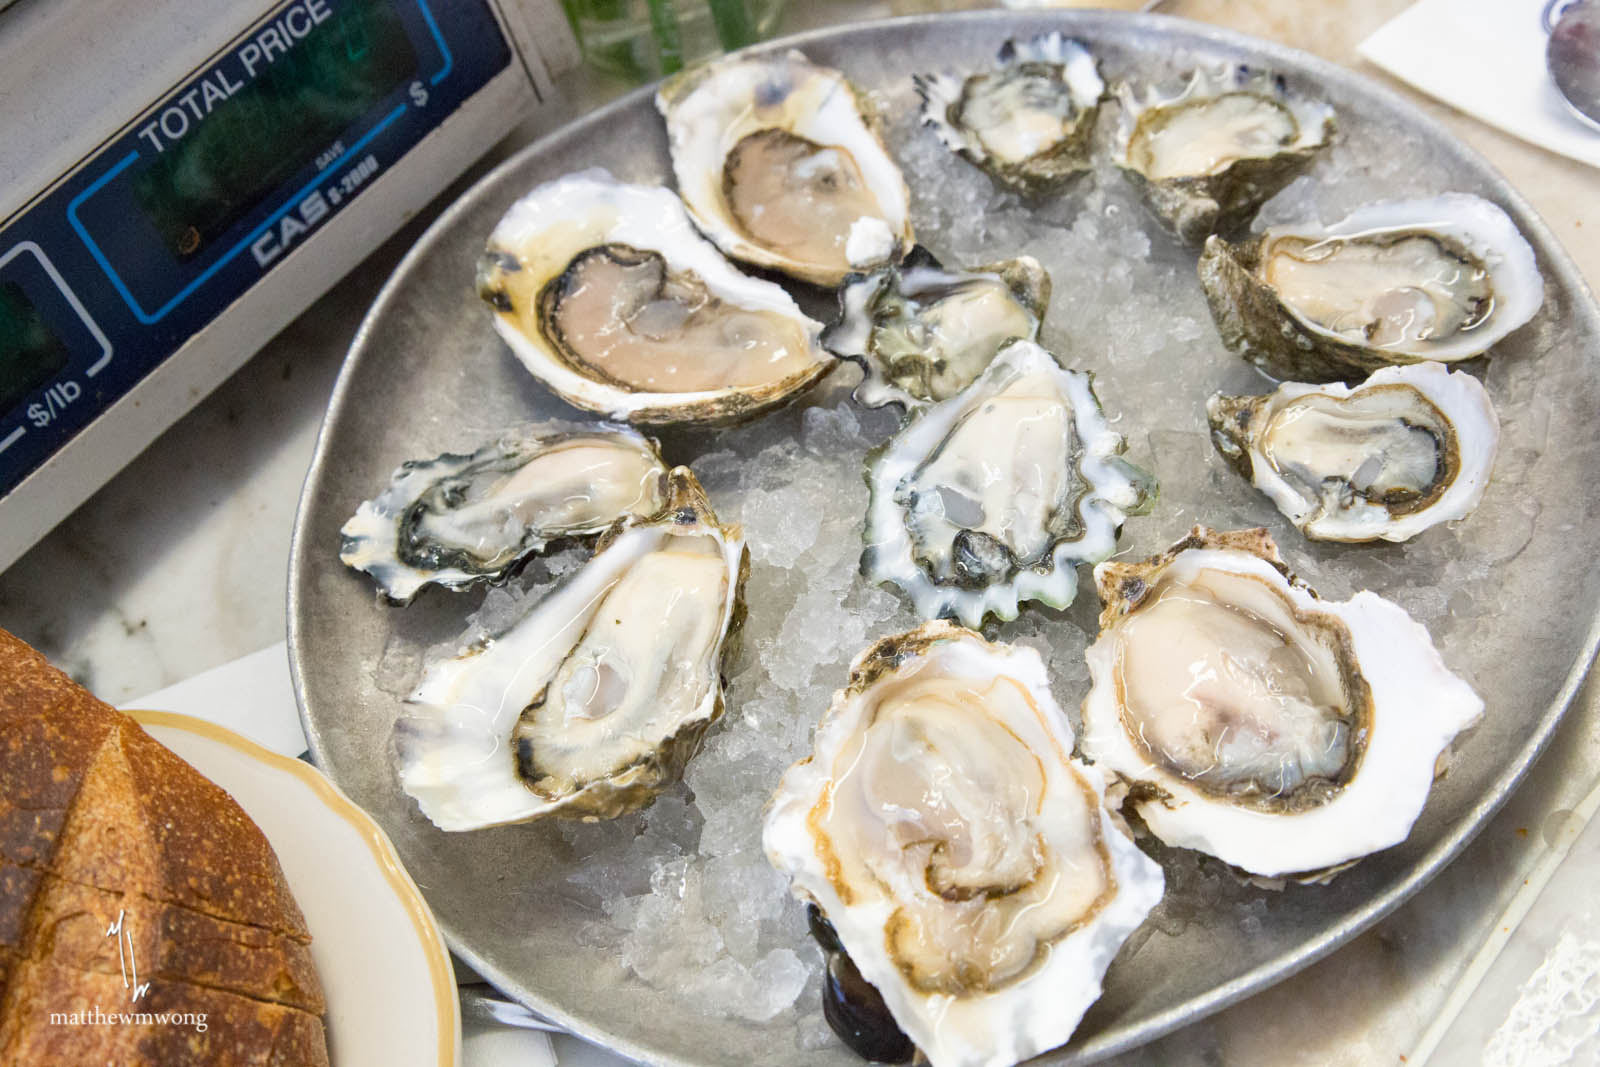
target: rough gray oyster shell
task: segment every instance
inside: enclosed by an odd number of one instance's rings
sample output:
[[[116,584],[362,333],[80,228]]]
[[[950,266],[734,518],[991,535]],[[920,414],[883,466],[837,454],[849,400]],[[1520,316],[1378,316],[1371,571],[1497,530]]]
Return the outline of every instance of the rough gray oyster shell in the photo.
[[[1115,91],[1121,110],[1112,151],[1113,161],[1139,186],[1154,213],[1186,243],[1197,244],[1211,233],[1229,233],[1243,226],[1265,202],[1304,169],[1329,142],[1336,126],[1332,107],[1290,87],[1284,77],[1239,63],[1215,69],[1197,69],[1181,91],[1169,95],[1152,86],[1141,98],[1129,84],[1119,84]]]
[[[1490,479],[1498,441],[1498,420],[1485,388],[1472,375],[1432,362],[1380,369],[1357,387],[1287,383],[1265,396],[1213,395],[1206,404],[1212,439],[1220,454],[1269,498],[1310,539],[1338,542],[1405,541],[1437,523],[1460,519],[1476,507]]]
[[[667,471],[654,442],[628,427],[602,423],[584,425],[551,420],[512,430],[469,454],[446,453],[434,459],[405,461],[379,496],[362,503],[341,530],[341,561],[370,575],[388,600],[405,604],[429,583],[453,589],[506,581],[520,565],[555,541],[596,536],[625,516],[644,518],[656,514],[664,504]]]
[[[998,51],[998,69],[966,75],[932,74],[914,76],[914,83],[922,101],[922,117],[948,147],[992,175],[998,181],[1027,195],[1039,195],[1055,188],[1091,167],[1091,141],[1105,84],[1086,45],[1054,31],[1025,41],[1008,40]]]
[[[1126,442],[1110,426],[1095,396],[1089,373],[1063,369],[1049,352],[1031,341],[1017,340],[1006,345],[977,379],[963,391],[914,415],[890,440],[868,456],[869,509],[864,531],[863,576],[902,587],[924,618],[952,616],[975,628],[989,614],[1005,621],[1016,617],[1021,601],[1034,600],[1059,609],[1070,604],[1077,592],[1077,565],[1110,557],[1126,516],[1144,511],[1154,502],[1155,480],[1120,457]]]
[[[1504,211],[1490,202],[1469,194],[1451,193],[1427,199],[1373,203],[1326,227],[1314,222],[1269,227],[1257,237],[1236,246],[1216,236],[1208,238],[1197,268],[1222,341],[1243,358],[1277,379],[1312,382],[1359,379],[1384,366],[1431,361],[1450,363],[1478,355],[1528,321],[1543,304],[1543,283],[1531,248]]]
[[[867,408],[897,403],[910,410],[950,398],[978,376],[1005,342],[1015,338],[1035,340],[1049,299],[1050,280],[1042,265],[1030,255],[966,269],[946,269],[921,245],[902,263],[848,278],[840,291],[840,319],[823,331],[822,344],[836,354],[862,366],[865,376],[852,395]]]
[[[749,559],[739,528],[720,525],[693,473],[683,466],[670,471],[666,508],[649,522],[621,521],[602,539],[592,560],[505,631],[428,668],[395,728],[400,785],[440,829],[460,831],[550,817],[609,818],[642,808],[679,778],[708,727],[724,712],[723,674],[735,653],[745,614],[743,592]]]

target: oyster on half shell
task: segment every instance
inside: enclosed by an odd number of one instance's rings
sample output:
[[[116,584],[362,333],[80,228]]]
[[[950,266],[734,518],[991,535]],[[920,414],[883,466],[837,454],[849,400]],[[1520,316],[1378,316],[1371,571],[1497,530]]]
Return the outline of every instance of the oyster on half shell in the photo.
[[[678,197],[666,188],[624,184],[596,168],[538,186],[512,206],[493,231],[477,271],[478,292],[494,311],[494,327],[528,371],[563,399],[580,408],[634,424],[726,424],[748,419],[788,400],[820,380],[837,362],[818,343],[822,325],[806,316],[780,286],[741,274],[695,231]]]
[[[1031,341],[1015,340],[1006,345],[977,379],[950,399],[924,409],[867,460],[870,495],[861,572],[872,581],[894,583],[906,591],[923,617],[953,616],[974,627],[990,614],[1005,621],[1016,617],[1021,601],[1036,600],[1055,608],[1069,605],[1077,592],[1077,565],[1110,557],[1126,516],[1146,509],[1154,499],[1154,479],[1120,457],[1126,442],[1112,430],[1095,396],[1090,374],[1063,369],[1049,352]]]
[[[1273,226],[1246,244],[1232,245],[1217,237],[1208,238],[1197,269],[1223,343],[1276,378],[1300,381],[1358,379],[1383,366],[1430,361],[1450,363],[1479,355],[1533,317],[1543,303],[1543,283],[1532,249],[1508,216],[1495,204],[1469,194],[1451,193],[1428,199],[1374,203],[1327,227],[1314,223]]]
[[[1005,342],[1015,338],[1035,340],[1049,299],[1050,279],[1040,262],[1030,256],[964,269],[946,269],[920,245],[900,265],[888,265],[868,274],[850,276],[840,291],[840,319],[823,331],[822,341],[833,353],[861,364],[865,376],[852,395],[867,408],[899,403],[910,410],[950,398],[977,378]]]
[[[644,807],[679,777],[706,730],[723,712],[722,671],[734,652],[744,615],[742,590],[749,562],[740,530],[719,525],[698,482],[686,466],[669,473],[666,508],[650,522],[622,521],[603,538],[593,559],[506,631],[429,668],[395,728],[400,782],[428,818],[445,831],[469,830],[550,816],[608,818]]]
[[[1025,41],[1007,41],[999,51],[997,69],[960,77],[948,74],[919,75],[913,79],[922,101],[923,120],[950,149],[990,173],[995,179],[1025,194],[1042,194],[1087,170],[1091,164],[1091,140],[1105,84],[1086,45],[1054,31]]]
[[[1246,223],[1258,208],[1304,169],[1329,142],[1336,125],[1333,108],[1292,88],[1282,76],[1239,63],[1215,69],[1197,69],[1181,91],[1169,95],[1152,86],[1142,97],[1125,82],[1115,90],[1121,109],[1112,150],[1113,161],[1139,185],[1154,212],[1186,242],[1198,243],[1209,234],[1230,231]]]
[[[1465,682],[1448,670],[1425,630],[1396,605],[1366,590],[1342,604],[1324,601],[1287,571],[1265,529],[1217,532],[1200,527],[1162,554],[1138,563],[1103,562],[1094,572],[1104,603],[1099,637],[1086,653],[1093,688],[1083,702],[1082,752],[1126,787],[1126,798],[1153,834],[1169,845],[1203,851],[1257,876],[1312,878],[1403,840],[1425,804],[1442,750],[1481,714],[1484,703]]]
[[[1162,896],[1163,873],[1115,824],[1104,807],[1102,772],[1072,758],[1072,728],[1051,695],[1043,663],[1034,650],[992,643],[946,622],[929,622],[907,633],[882,639],[854,658],[847,687],[837,692],[816,733],[814,754],[788,770],[769,806],[762,842],[772,865],[792,878],[795,895],[817,904],[861,975],[878,990],[896,1022],[935,1067],[992,1067],[1012,1064],[1065,1042],[1101,989],[1101,978],[1119,947]]]
[[[523,561],[560,539],[598,535],[621,517],[649,518],[663,507],[667,471],[653,442],[627,427],[601,424],[587,426],[551,421],[516,429],[468,454],[447,453],[432,460],[409,460],[396,470],[389,485],[374,499],[363,502],[341,530],[341,561],[370,575],[389,600],[405,604],[429,583],[459,590],[478,583],[503,582]]]
[[[839,72],[813,63],[797,50],[779,54],[733,57],[686,70],[664,82],[655,98],[666,123],[674,172],[680,193],[700,229],[730,257],[822,286],[835,287],[851,270],[867,270],[899,258],[913,243],[908,190],[900,171],[883,146],[871,107]]]
[[[1267,396],[1212,396],[1206,406],[1217,450],[1311,539],[1343,542],[1404,541],[1435,524],[1464,517],[1476,506],[1488,484],[1498,442],[1498,420],[1485,388],[1470,375],[1432,362],[1380,369],[1358,387],[1286,383]]]

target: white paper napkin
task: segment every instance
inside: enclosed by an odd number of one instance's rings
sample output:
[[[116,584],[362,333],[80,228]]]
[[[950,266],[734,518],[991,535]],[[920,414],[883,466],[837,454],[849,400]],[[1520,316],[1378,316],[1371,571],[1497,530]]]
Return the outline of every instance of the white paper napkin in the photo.
[[[1422,0],[1380,28],[1358,47],[1362,56],[1429,95],[1528,142],[1600,168],[1600,135],[1573,116],[1549,76],[1544,60],[1547,38],[1541,19],[1545,0]]]
[[[1593,819],[1600,807],[1600,778],[1574,809],[1551,812],[1540,832],[1543,846],[1482,948],[1454,985],[1441,1012],[1406,1061],[1416,1067],[1436,1067],[1475,1062],[1516,1067],[1600,1063],[1600,906],[1593,892],[1594,873],[1600,869],[1600,822]]]
[[[174,712],[194,716],[228,728],[279,754],[299,758],[308,748],[299,718],[288,666],[286,643],[281,642],[127,703],[124,708]]]
[[[285,643],[279,643],[125,704],[126,708],[176,712],[215,722],[281,754],[297,758],[308,750],[293,693]],[[548,1035],[541,1032],[469,1025],[463,1031],[463,1067],[556,1067],[558,1062]]]
[[[548,1034],[538,1031],[515,1029],[507,1027],[465,1024],[463,1030],[463,1049],[464,1067],[557,1067],[558,1062]]]

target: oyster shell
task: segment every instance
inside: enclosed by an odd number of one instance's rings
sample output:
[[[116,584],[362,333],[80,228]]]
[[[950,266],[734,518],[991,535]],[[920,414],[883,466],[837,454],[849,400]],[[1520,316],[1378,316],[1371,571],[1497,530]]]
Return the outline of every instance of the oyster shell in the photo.
[[[574,406],[635,424],[723,424],[745,420],[786,401],[817,382],[836,362],[818,343],[822,325],[806,316],[780,286],[740,274],[695,231],[678,197],[665,188],[622,184],[602,170],[590,170],[541,185],[516,202],[498,224],[478,265],[478,291],[494,310],[495,328],[532,375]]]
[[[468,830],[550,816],[608,818],[642,808],[679,778],[707,728],[723,711],[722,670],[734,653],[744,614],[742,590],[749,561],[740,530],[719,525],[698,482],[686,466],[669,473],[666,510],[649,522],[622,521],[603,538],[592,560],[508,630],[428,669],[396,727],[399,779],[425,815],[444,831]]]
[[[913,243],[908,191],[900,171],[883,146],[868,104],[839,72],[810,62],[802,53],[792,50],[781,54],[734,57],[684,71],[663,83],[655,101],[665,120],[677,187],[700,229],[730,257],[822,286],[835,287],[850,271],[869,269],[896,259]]]
[[[935,1067],[1011,1064],[1065,1042],[1101,990],[1100,981],[1118,948],[1159,899],[1165,885],[1160,869],[1119,830],[1104,807],[1102,773],[1071,758],[1073,738],[1036,651],[992,643],[950,623],[932,622],[876,643],[853,660],[848,687],[837,692],[816,733],[815,753],[786,772],[769,806],[762,842],[772,864],[792,878],[795,895],[817,903],[862,976],[878,989],[895,1020]]]
[[[405,604],[429,583],[459,590],[478,583],[504,581],[518,565],[556,540],[599,534],[621,517],[649,518],[663,507],[667,471],[653,442],[627,427],[544,422],[510,431],[469,454],[446,453],[432,460],[409,460],[396,470],[389,485],[374,499],[363,502],[341,530],[341,561],[370,575],[388,599]]]
[[[961,77],[945,74],[918,75],[913,79],[922,101],[922,117],[948,147],[1007,185],[1026,194],[1044,193],[1091,167],[1090,143],[1105,85],[1088,48],[1080,41],[1052,32],[1024,41],[1007,40],[998,53],[998,69]]]
[[[1358,387],[1285,383],[1269,395],[1248,397],[1213,395],[1206,405],[1215,447],[1240,473],[1271,498],[1286,516],[1311,539],[1343,542],[1404,541],[1435,524],[1464,517],[1475,508],[1489,482],[1498,440],[1498,420],[1486,391],[1474,376],[1432,362],[1380,369]]]
[[[1142,97],[1126,82],[1114,90],[1122,108],[1112,147],[1112,160],[1138,184],[1155,214],[1185,242],[1198,243],[1211,233],[1232,231],[1247,222],[1258,208],[1297,175],[1329,142],[1335,128],[1335,113],[1329,105],[1292,89],[1282,76],[1241,64],[1229,64],[1215,70],[1197,69],[1180,92],[1166,95],[1152,85]]]
[[[1246,871],[1270,877],[1321,873],[1403,840],[1424,806],[1441,752],[1483,711],[1483,701],[1446,667],[1425,630],[1397,606],[1366,590],[1342,604],[1324,601],[1286,570],[1266,530],[1215,532],[1196,526],[1189,536],[1158,556],[1139,563],[1105,562],[1095,569],[1104,606],[1100,634],[1086,654],[1093,686],[1083,705],[1082,752],[1127,785],[1127,798],[1153,834],[1170,845],[1204,851]]]
[[[1429,199],[1374,203],[1327,227],[1312,223],[1270,227],[1250,242],[1235,246],[1215,237],[1208,239],[1197,268],[1223,343],[1268,373],[1285,380],[1316,381],[1363,377],[1382,366],[1428,361],[1453,362],[1481,354],[1531,318],[1543,303],[1543,283],[1530,246],[1500,207],[1473,195],[1452,193]]]
[[[890,265],[868,274],[850,276],[840,291],[841,318],[822,332],[822,343],[835,354],[861,364],[865,376],[852,395],[867,408],[899,403],[910,410],[947,399],[971,383],[1005,342],[1016,337],[1035,341],[1049,298],[1050,278],[1038,261],[1029,256],[962,270],[945,270],[927,250],[918,245],[902,265]]]
[[[1050,353],[1031,341],[1010,341],[966,390],[919,413],[869,459],[870,504],[864,532],[863,575],[875,582],[893,582],[908,593],[923,618],[951,615],[974,627],[990,614],[1004,620],[1016,618],[1020,601],[1036,600],[1055,608],[1069,605],[1077,591],[1076,565],[1111,556],[1125,517],[1149,507],[1156,487],[1149,475],[1121,459],[1124,439],[1111,429],[1094,394],[1090,374],[1062,369]]]

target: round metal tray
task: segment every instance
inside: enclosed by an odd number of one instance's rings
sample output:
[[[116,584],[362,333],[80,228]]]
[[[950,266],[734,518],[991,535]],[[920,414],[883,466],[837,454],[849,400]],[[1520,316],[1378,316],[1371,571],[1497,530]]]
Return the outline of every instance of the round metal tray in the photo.
[[[1083,13],[1040,17],[988,12],[855,26],[772,43],[762,49],[799,47],[897,107],[910,107],[912,72],[982,68],[1006,38],[1059,28],[1090,43],[1108,79],[1162,77],[1196,63],[1238,59],[1267,65],[1332,101],[1355,160],[1398,154],[1426,173],[1449,175],[1447,188],[1479,193],[1505,206],[1537,252],[1547,287],[1543,311],[1492,354],[1519,367],[1514,395],[1496,395],[1503,423],[1502,460],[1520,473],[1498,479],[1481,509],[1511,508],[1526,517],[1526,544],[1505,546],[1473,602],[1496,606],[1451,622],[1472,632],[1472,662],[1453,661],[1488,701],[1485,719],[1463,742],[1407,842],[1363,861],[1327,887],[1293,887],[1279,894],[1224,885],[1218,908],[1260,898],[1260,920],[1172,923],[1131,942],[1107,975],[1106,990],[1067,1047],[1040,1058],[1044,1064],[1082,1063],[1139,1044],[1261,989],[1324,955],[1389,912],[1461,850],[1528,770],[1568,704],[1595,650],[1600,570],[1592,565],[1600,540],[1590,473],[1600,459],[1600,379],[1593,364],[1600,314],[1571,262],[1519,195],[1484,162],[1410,104],[1340,67],[1261,41],[1167,17]],[[431,827],[399,789],[391,764],[391,731],[400,703],[376,684],[386,644],[397,631],[424,643],[454,636],[478,598],[428,595],[404,610],[377,605],[369,582],[337,560],[339,526],[402,460],[469,444],[472,433],[568,410],[540,388],[502,348],[472,290],[474,262],[490,229],[513,199],[538,182],[597,164],[628,180],[671,182],[664,135],[648,90],[640,90],[530,146],[482,180],[437,220],[397,269],[363,323],[339,379],[299,506],[289,576],[289,643],[297,693],[315,760],[387,830],[456,951],[496,985],[573,1031],[634,1059],[657,1064],[856,1064],[843,1047],[805,1053],[795,1047],[793,1023],[761,1025],[727,1019],[673,990],[652,989],[629,975],[614,954],[585,943],[579,929],[605,916],[563,888],[573,851],[555,827],[530,825],[448,836]],[[1307,549],[1262,500],[1258,515],[1319,565],[1312,584],[1338,580],[1343,552],[1372,552],[1412,591],[1449,576],[1420,573],[1403,547]],[[1174,531],[1205,515],[1216,486],[1165,483],[1156,514]],[[1219,367],[1236,364],[1209,330],[1194,346]],[[761,435],[793,432],[781,417],[738,432]],[[1178,259],[1194,252],[1156,242],[1150,255]],[[1134,397],[1117,396],[1128,425],[1138,423]]]

